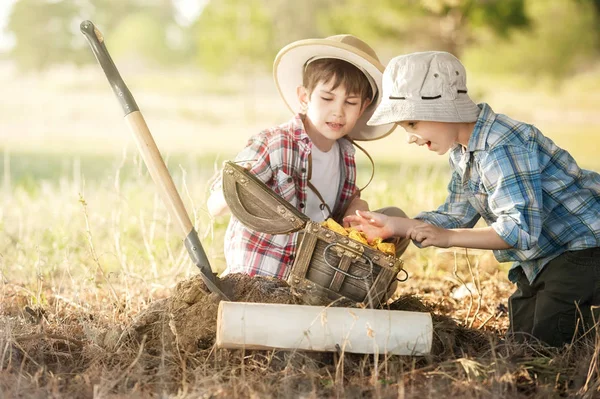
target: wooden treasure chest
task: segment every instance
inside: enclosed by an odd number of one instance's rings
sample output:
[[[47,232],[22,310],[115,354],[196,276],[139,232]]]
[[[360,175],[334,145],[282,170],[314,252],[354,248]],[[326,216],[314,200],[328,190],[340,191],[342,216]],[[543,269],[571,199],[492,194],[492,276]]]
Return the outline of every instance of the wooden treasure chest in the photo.
[[[406,272],[402,269],[403,261],[393,255],[388,254],[325,227],[320,223],[312,221],[307,216],[296,209],[243,167],[231,162],[226,162],[223,171],[223,192],[227,203],[233,215],[249,228],[263,233],[274,234],[284,234],[298,231],[300,243],[287,282],[300,294],[306,303],[315,304],[346,298],[352,301],[372,306],[378,306],[386,301],[388,290],[400,271]]]

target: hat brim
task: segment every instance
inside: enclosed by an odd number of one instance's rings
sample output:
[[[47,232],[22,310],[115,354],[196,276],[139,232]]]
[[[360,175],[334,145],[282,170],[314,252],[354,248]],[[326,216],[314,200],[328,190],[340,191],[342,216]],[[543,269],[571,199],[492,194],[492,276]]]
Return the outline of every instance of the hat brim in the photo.
[[[465,123],[474,122],[478,119],[481,109],[465,94],[452,101],[424,100],[413,101],[409,100],[384,100],[379,105],[368,122],[368,126],[386,126],[390,123],[398,123],[404,121],[427,121],[457,123]]]
[[[383,67],[379,61],[349,45],[337,41],[324,39],[307,39],[295,42],[283,48],[278,54],[275,60],[273,73],[276,86],[282,98],[292,113],[299,113],[301,106],[297,94],[297,87],[302,85],[303,70],[306,62],[313,57],[328,57],[344,60],[360,67],[371,75],[377,86],[378,95],[374,102],[370,104],[356,123],[355,128],[348,136],[354,140],[366,141],[380,139],[390,134],[396,128],[394,123],[373,125],[368,127],[367,122],[373,115],[381,100]]]

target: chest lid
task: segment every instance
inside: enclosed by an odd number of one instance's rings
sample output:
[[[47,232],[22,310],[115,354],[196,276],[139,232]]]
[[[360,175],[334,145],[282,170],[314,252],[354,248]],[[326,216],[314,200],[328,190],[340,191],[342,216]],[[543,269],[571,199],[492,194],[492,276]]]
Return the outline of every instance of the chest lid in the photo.
[[[245,168],[230,161],[226,161],[223,171],[223,193],[226,201],[233,215],[249,228],[266,234],[283,234],[297,231],[303,228],[310,219],[282,198]]]

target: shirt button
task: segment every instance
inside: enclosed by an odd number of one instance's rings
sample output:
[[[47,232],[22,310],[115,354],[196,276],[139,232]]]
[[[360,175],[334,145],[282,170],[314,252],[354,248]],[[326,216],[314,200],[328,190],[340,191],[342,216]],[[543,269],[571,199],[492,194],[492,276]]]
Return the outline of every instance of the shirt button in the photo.
[[[299,206],[301,209],[305,207],[305,204],[304,203],[300,203]]]
[[[287,181],[288,183],[292,183],[293,181],[294,180],[290,177],[288,177]]]
[[[301,172],[304,173],[306,172],[306,168],[301,168]]]
[[[290,255],[289,258],[290,261],[293,261],[294,259],[294,255]]]

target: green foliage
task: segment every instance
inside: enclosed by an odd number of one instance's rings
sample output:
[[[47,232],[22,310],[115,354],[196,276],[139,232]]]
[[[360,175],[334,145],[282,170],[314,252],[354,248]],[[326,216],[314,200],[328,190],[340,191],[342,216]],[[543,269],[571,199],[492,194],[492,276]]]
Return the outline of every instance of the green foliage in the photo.
[[[20,0],[14,4],[8,24],[8,31],[15,33],[16,43],[11,55],[24,70],[39,70],[47,67],[52,64],[68,61],[79,63],[84,59],[82,52],[73,42],[73,30],[72,21],[76,19],[79,10],[73,2],[65,1],[58,1],[50,2],[43,0]]]
[[[496,34],[501,37],[506,37],[517,28],[521,28],[528,27],[530,23],[530,18],[525,9],[525,0],[509,0],[482,2],[475,2],[471,0],[464,6],[464,12],[467,16],[472,27],[489,28]]]
[[[213,72],[219,72],[224,69],[247,68],[249,64],[258,64],[264,67],[271,64],[277,49],[273,44],[274,35],[270,16],[266,7],[261,0],[217,0],[209,3],[191,29],[196,44],[197,60],[203,69]]]
[[[411,48],[435,48],[449,51],[459,56],[466,45],[477,40],[477,28],[486,27],[498,34],[505,35],[513,29],[528,26],[528,19],[524,9],[524,0],[491,0],[487,1],[465,0],[440,0],[406,1],[384,0],[373,3],[360,0],[341,0],[329,15],[322,18],[320,22],[323,26],[330,25],[334,30],[350,32],[367,39],[376,41],[385,40],[395,41],[395,47],[404,46]]]
[[[92,61],[93,57],[79,29],[80,22],[89,18],[107,37],[109,49],[114,47],[123,52],[136,53],[151,61],[164,62],[171,59],[173,55],[167,40],[167,28],[175,26],[174,17],[175,11],[171,0],[154,0],[150,1],[132,0],[84,0],[80,1],[62,0],[49,1],[45,0],[18,0],[12,8],[7,28],[17,39],[11,55],[22,70],[42,70],[54,64],[73,63],[78,65]]]
[[[514,32],[506,42],[490,36],[482,37],[480,44],[469,49],[464,58],[466,63],[473,69],[495,74],[512,74],[526,77],[530,83],[533,77],[537,83],[546,76],[556,81],[579,71],[585,70],[594,56],[598,43],[598,21],[591,5],[565,0],[527,0],[527,12],[532,18],[531,29],[526,32]]]
[[[172,58],[173,50],[168,46],[165,30],[155,28],[161,25],[161,21],[158,16],[144,12],[137,12],[125,16],[115,28],[107,36],[107,42],[110,46],[111,53],[114,57],[125,58],[135,58],[162,64],[167,64]]]

